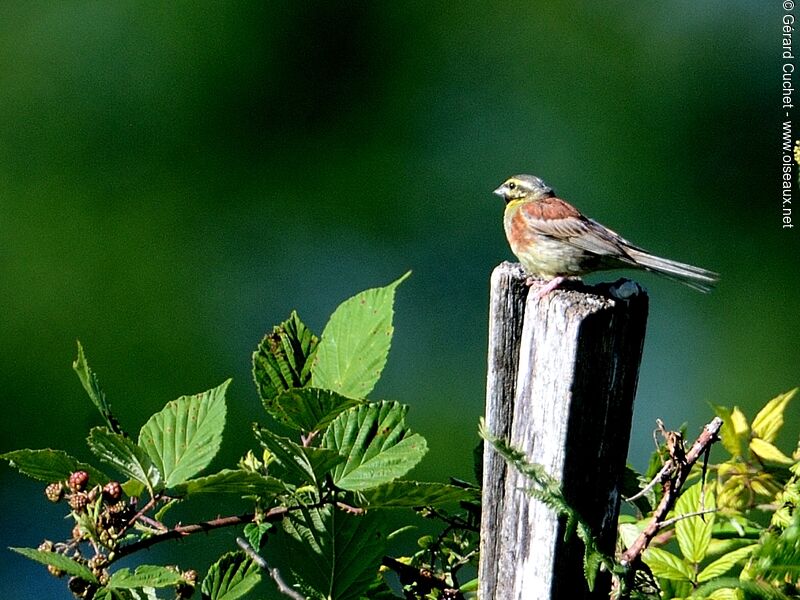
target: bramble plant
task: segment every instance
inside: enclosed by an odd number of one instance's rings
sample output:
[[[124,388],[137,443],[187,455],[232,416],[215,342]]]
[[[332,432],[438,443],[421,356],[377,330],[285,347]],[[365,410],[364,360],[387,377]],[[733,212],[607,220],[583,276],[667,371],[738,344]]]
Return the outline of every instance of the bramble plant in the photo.
[[[44,565],[56,577],[70,576],[66,585],[76,598],[111,600],[152,600],[198,596],[206,600],[230,600],[249,596],[261,579],[269,579],[282,597],[319,600],[472,599],[477,580],[458,581],[478,564],[480,495],[478,487],[455,479],[449,484],[412,481],[404,478],[427,452],[426,441],[406,425],[407,405],[368,399],[385,366],[391,342],[395,291],[408,274],[385,287],[365,290],[338,306],[318,338],[294,313],[265,336],[253,354],[253,379],[269,420],[252,428],[253,447],[235,465],[212,474],[203,474],[219,450],[225,424],[228,381],[209,391],[176,399],[148,419],[134,439],[116,419],[80,344],[74,369],[105,424],[88,431],[88,448],[115,476],[54,449],[12,451],[0,456],[24,474],[45,483],[46,499],[67,505],[71,526],[67,539],[12,550]],[[613,598],[711,600],[800,599],[800,445],[790,457],[774,445],[795,389],[770,400],[750,424],[740,409],[714,406],[722,444],[730,457],[715,465],[695,463],[719,438],[705,430],[707,444],[688,461],[682,433],[659,428],[666,442],[654,453],[645,475],[628,468],[623,493],[631,496],[632,515],[620,516],[618,556],[603,554],[589,526],[569,504],[557,479],[481,426],[484,440],[531,481],[528,493],[565,519],[567,537],[575,533],[584,545],[584,570],[588,588],[596,586],[601,569],[613,573]],[[240,527],[239,547],[226,550],[202,577],[192,568],[143,564],[134,569],[118,567],[118,561],[160,543],[225,527]],[[385,510],[410,509],[441,524],[439,534],[420,537],[416,554],[403,557],[387,556],[388,541],[407,526],[393,531],[386,526]],[[215,517],[186,525],[171,517],[173,508],[193,498]],[[242,497],[252,506],[250,513],[219,516],[227,499],[238,506]],[[642,538],[634,560],[623,560]],[[667,480],[679,496],[667,497]],[[654,535],[641,535],[648,526]]]
[[[744,600],[750,598],[783,599],[800,597],[800,445],[791,457],[785,455],[773,444],[784,422],[784,413],[797,388],[768,401],[750,424],[738,407],[713,406],[714,411],[724,422],[720,433],[722,446],[730,456],[724,461],[704,468],[697,465],[690,479],[696,482],[682,493],[671,516],[675,527],[664,529],[644,554],[643,559],[654,579],[653,593],[637,596],[668,599]],[[624,544],[628,546],[647,522],[646,514],[642,518],[621,517],[620,532]],[[647,479],[654,475],[660,465],[656,452]]]
[[[406,425],[408,407],[397,402],[368,400],[385,366],[392,338],[395,289],[409,274],[385,287],[367,290],[341,303],[318,338],[294,313],[265,336],[253,355],[253,375],[262,403],[273,424],[252,426],[256,450],[251,450],[233,467],[202,475],[219,450],[225,424],[228,381],[204,393],[178,398],[150,417],[134,438],[115,417],[80,344],[74,370],[106,424],[89,430],[88,449],[116,475],[80,462],[61,450],[17,450],[1,455],[23,474],[46,483],[47,500],[67,503],[72,527],[64,541],[45,541],[37,548],[11,549],[46,566],[53,576],[69,576],[67,586],[75,597],[123,600],[191,597],[197,590],[204,600],[243,598],[264,576],[272,577],[279,593],[292,598],[346,599],[396,597],[383,574],[387,568],[395,572],[406,597],[465,597],[457,582],[457,571],[477,558],[478,488],[463,482],[444,484],[402,479],[427,452],[426,440]],[[153,545],[221,527],[242,527],[241,551],[231,548],[214,563],[202,579],[193,569],[143,564],[134,569],[114,567],[119,560]],[[438,518],[446,525],[439,538],[422,538],[422,552],[410,558],[385,557],[391,535],[380,515],[386,510],[424,507],[423,516]],[[226,498],[249,500],[253,511],[190,524],[170,523],[170,510],[189,498],[206,499],[208,510],[217,516]],[[460,512],[445,512],[442,506],[461,504]]]

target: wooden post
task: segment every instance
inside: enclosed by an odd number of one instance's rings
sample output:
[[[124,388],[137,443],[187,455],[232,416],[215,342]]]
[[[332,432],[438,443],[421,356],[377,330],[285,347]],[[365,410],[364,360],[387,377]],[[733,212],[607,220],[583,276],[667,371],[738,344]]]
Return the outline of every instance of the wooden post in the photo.
[[[589,523],[599,539],[600,550],[613,555],[620,498],[620,483],[626,459],[634,399],[645,332],[648,303],[647,295],[636,283],[626,280],[595,286],[568,284],[540,299],[529,293],[521,266],[503,262],[492,273],[491,288],[486,419],[487,430],[525,452],[530,461],[543,465],[547,472],[561,481],[567,502]],[[574,536],[564,543],[564,525],[549,508],[525,494],[528,483],[486,444],[484,458],[479,597],[483,600],[573,600],[608,598],[608,573],[598,579],[594,593],[589,593],[583,574],[583,544]]]

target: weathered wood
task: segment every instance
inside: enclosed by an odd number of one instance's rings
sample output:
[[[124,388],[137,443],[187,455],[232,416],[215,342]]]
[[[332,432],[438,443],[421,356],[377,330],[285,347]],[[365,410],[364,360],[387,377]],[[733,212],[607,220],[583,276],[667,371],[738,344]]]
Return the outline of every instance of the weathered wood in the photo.
[[[631,281],[589,287],[576,283],[537,299],[524,283],[525,276],[518,264],[502,263],[492,274],[486,420],[488,431],[507,440],[561,481],[567,500],[598,533],[600,549],[613,554],[620,497],[619,487],[628,447],[633,404],[646,324],[648,301],[646,293]],[[576,600],[608,597],[608,587],[600,579],[593,594],[589,593],[583,575],[581,542],[575,538],[564,544],[564,527],[551,510],[525,493],[527,481],[511,468],[488,445],[484,453],[483,510],[481,532],[480,597],[485,600]]]

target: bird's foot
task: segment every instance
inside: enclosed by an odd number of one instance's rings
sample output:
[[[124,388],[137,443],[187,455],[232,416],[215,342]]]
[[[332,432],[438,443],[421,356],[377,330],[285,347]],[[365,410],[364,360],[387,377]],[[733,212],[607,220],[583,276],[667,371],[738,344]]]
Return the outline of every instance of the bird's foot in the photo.
[[[554,278],[544,285],[537,290],[534,297],[542,298],[558,287],[565,279],[565,277],[560,276]]]

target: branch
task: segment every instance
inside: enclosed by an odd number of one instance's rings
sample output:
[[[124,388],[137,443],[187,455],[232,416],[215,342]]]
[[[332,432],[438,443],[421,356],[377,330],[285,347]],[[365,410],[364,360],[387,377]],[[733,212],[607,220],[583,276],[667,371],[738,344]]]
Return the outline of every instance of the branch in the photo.
[[[200,532],[206,532],[223,527],[251,523],[255,517],[255,513],[247,513],[242,515],[223,517],[186,526],[178,525],[168,530],[137,541],[122,547],[116,552],[115,560],[165,541],[182,538],[189,535]],[[308,506],[275,507],[268,511],[262,518],[267,521],[279,521],[289,512],[307,507],[313,508],[321,506],[325,503],[316,503]]]
[[[255,550],[247,541],[240,537],[236,537],[236,541],[239,546],[261,569],[268,573],[275,583],[279,591],[293,600],[305,600],[304,596],[294,590],[286,584],[277,568],[271,568],[263,557],[255,551]]]
[[[717,512],[718,509],[705,509],[693,512],[682,514],[661,522],[659,525],[659,529],[662,529],[678,522],[679,521],[692,517],[698,516],[702,516],[708,514]]]
[[[246,524],[252,522],[255,516],[252,512],[244,515],[223,517],[186,526],[178,525],[168,530],[137,541],[122,547],[115,553],[114,561],[123,557],[165,541],[182,538],[195,533],[203,531],[210,531],[216,529],[235,525]],[[282,517],[289,509],[282,507],[282,512],[278,518]]]
[[[673,507],[694,464],[714,442],[718,440],[718,435],[723,423],[722,419],[715,417],[704,429],[689,451],[682,456],[684,450],[676,444],[670,448],[671,462],[675,463],[676,469],[670,478],[663,482],[664,496],[656,509],[650,522],[635,541],[622,555],[620,561],[622,565],[627,566],[634,564],[641,560],[641,555],[653,538],[661,528],[666,516]]]
[[[440,590],[442,593],[440,597],[448,600],[464,600],[464,595],[460,590],[448,586],[447,583],[437,578],[428,569],[419,569],[403,563],[389,556],[384,556],[382,560],[383,565],[395,571],[403,585],[415,584],[415,594],[421,597],[435,589]]]

